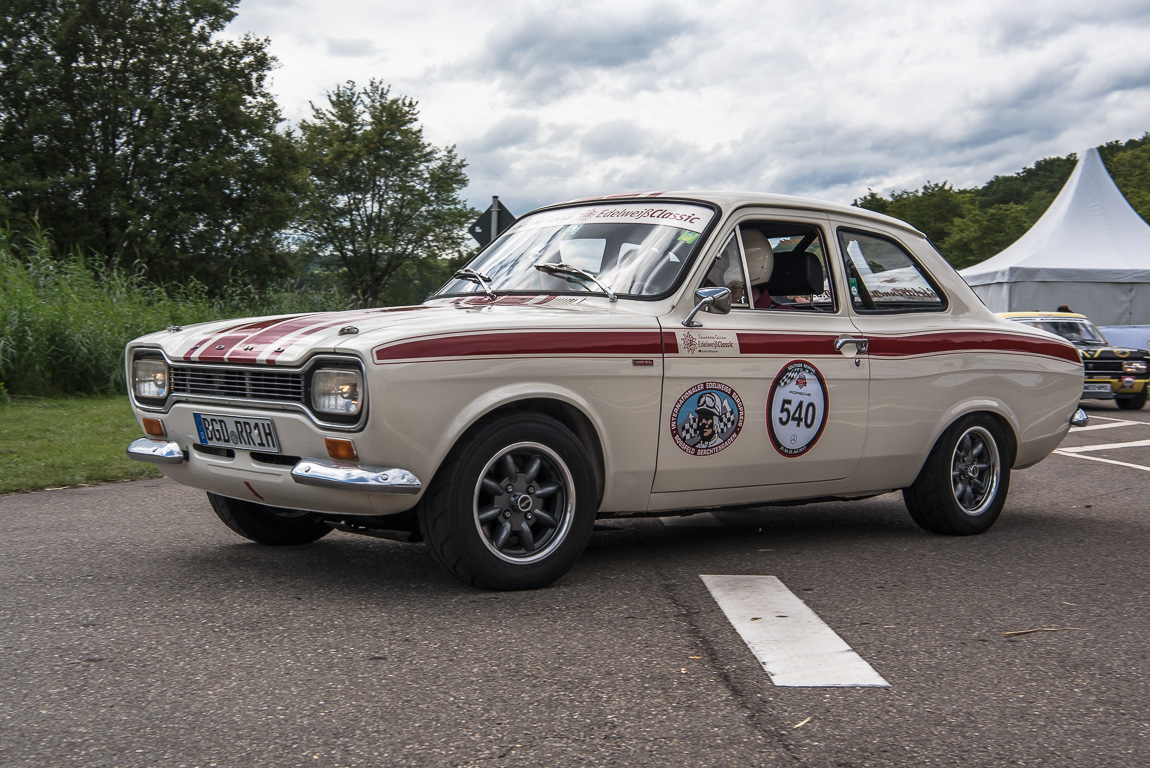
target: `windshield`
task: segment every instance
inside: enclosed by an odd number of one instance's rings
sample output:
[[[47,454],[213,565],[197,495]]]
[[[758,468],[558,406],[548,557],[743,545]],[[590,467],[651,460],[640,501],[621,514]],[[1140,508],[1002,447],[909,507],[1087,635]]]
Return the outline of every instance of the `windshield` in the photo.
[[[1034,319],[1022,319],[1024,323],[1062,337],[1076,344],[1106,345],[1107,341],[1098,329],[1087,320],[1070,318],[1038,318]]]
[[[702,243],[702,233],[715,215],[711,209],[699,205],[667,204],[609,203],[539,212],[519,220],[434,295],[501,293],[567,293],[654,297],[669,291]]]

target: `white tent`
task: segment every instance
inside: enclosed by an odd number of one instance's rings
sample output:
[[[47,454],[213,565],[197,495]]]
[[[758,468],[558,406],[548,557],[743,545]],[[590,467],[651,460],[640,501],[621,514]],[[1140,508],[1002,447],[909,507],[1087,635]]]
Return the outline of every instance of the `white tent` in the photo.
[[[1094,147],[1085,152],[1064,187],[1044,215],[1017,241],[992,258],[959,272],[988,306],[996,312],[1038,310],[1051,311],[1064,304],[1089,316],[1097,325],[1150,325],[1150,227],[1130,206],[1112,180]]]

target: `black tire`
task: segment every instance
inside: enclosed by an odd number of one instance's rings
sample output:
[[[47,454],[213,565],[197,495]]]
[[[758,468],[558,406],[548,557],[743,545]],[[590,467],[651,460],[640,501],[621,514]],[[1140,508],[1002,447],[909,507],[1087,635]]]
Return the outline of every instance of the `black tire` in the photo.
[[[1124,410],[1141,410],[1147,402],[1147,392],[1145,388],[1137,394],[1126,396],[1117,396],[1115,401],[1118,408]]]
[[[1008,494],[1010,474],[1008,444],[998,423],[988,416],[975,414],[962,418],[945,431],[932,450],[914,483],[903,491],[904,502],[913,520],[926,531],[950,535],[969,535],[983,533],[991,527],[1001,512]]]
[[[490,590],[515,590],[541,588],[553,583],[570,569],[584,550],[593,528],[597,501],[592,465],[582,444],[566,426],[545,414],[517,413],[485,421],[451,451],[418,507],[420,526],[433,558],[462,581]]]
[[[222,496],[208,492],[207,496],[216,514],[227,527],[241,536],[257,543],[274,546],[308,544],[330,533],[332,528],[322,521],[316,513],[270,506],[248,501]]]

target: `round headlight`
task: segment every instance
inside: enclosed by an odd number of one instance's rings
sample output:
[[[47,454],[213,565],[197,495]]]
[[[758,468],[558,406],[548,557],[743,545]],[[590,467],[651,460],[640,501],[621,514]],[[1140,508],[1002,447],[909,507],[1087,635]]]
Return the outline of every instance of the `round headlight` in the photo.
[[[132,390],[137,398],[159,400],[166,398],[169,393],[169,369],[165,360],[157,358],[140,358],[134,360],[132,366]]]
[[[361,371],[339,368],[323,368],[313,372],[311,390],[311,403],[314,410],[321,413],[353,416],[359,414],[363,404],[363,384]]]

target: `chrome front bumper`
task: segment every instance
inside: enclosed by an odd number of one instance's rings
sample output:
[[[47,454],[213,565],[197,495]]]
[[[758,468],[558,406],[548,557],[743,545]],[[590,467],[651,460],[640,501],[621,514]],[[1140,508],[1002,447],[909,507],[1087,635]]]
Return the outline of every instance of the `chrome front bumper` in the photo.
[[[403,495],[416,495],[422,490],[421,481],[411,472],[398,468],[377,467],[336,461],[324,458],[304,458],[292,467],[291,476],[296,483],[349,491]],[[127,454],[130,459],[158,464],[178,464],[187,460],[187,455],[176,442],[141,437],[132,442],[127,449]]]

